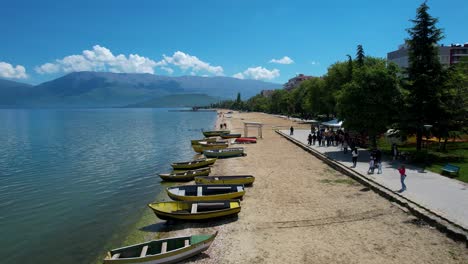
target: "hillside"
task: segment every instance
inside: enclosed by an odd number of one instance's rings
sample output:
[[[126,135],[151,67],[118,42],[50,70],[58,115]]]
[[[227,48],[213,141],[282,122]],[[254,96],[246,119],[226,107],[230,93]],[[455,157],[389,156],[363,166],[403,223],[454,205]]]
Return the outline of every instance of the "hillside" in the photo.
[[[162,98],[169,95],[180,94],[204,94],[225,99],[234,99],[239,91],[244,99],[254,96],[264,89],[278,89],[282,85],[254,80],[242,80],[229,77],[210,77],[188,76],[173,77],[148,74],[136,74],[101,72],[75,72],[35,86],[27,86],[17,89],[7,88],[13,86],[5,81],[0,83],[0,105],[7,105],[21,107],[119,107],[137,104],[156,98]]]

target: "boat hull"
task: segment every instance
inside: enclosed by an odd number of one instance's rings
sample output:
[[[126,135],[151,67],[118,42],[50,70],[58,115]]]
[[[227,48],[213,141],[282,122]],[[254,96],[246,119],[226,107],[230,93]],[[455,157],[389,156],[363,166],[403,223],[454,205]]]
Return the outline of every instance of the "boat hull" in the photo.
[[[195,170],[190,170],[184,173],[178,173],[172,174],[174,173],[166,174],[159,174],[160,178],[165,181],[179,182],[190,181],[194,179],[195,177],[200,176],[208,176],[212,170],[209,168],[205,169]]]
[[[202,252],[207,250],[211,245],[215,238],[217,233],[206,240],[202,242],[162,254],[153,255],[149,255],[145,257],[135,258],[111,259],[109,251],[108,256],[104,261],[104,264],[125,263],[151,264],[159,264],[176,263],[196,255]]]
[[[212,144],[208,144],[206,145],[192,145],[193,148],[195,152],[202,153],[206,150],[212,150],[223,149],[228,147],[228,144],[216,144],[210,145]]]
[[[245,194],[245,189],[244,191],[243,185],[235,185],[227,186],[223,187],[219,185],[209,186],[203,186],[199,185],[190,187],[195,187],[204,188],[203,192],[210,191],[206,189],[213,188],[230,188],[229,192],[217,194],[209,195],[203,195],[199,196],[194,192],[190,193],[193,195],[180,195],[179,193],[179,189],[182,189],[184,186],[166,188],[166,192],[171,199],[178,201],[204,201],[223,200],[238,199],[242,198]],[[184,189],[184,194],[187,192]]]
[[[257,139],[255,138],[244,138],[238,137],[240,138],[236,138],[235,142],[238,143],[257,143]]]
[[[153,211],[158,218],[165,220],[176,220],[195,221],[211,219],[237,215],[241,211],[240,201],[230,201],[231,206],[227,209],[211,211],[192,213],[184,213],[170,212],[159,210],[153,206],[153,204],[148,205]],[[191,202],[172,202],[175,203],[186,203],[191,204]],[[215,201],[206,201],[209,202],[217,202]],[[237,204],[233,206],[233,203]]]
[[[196,145],[201,144],[198,142],[213,142],[217,141],[217,138],[213,137],[214,138],[210,138],[195,140],[191,140],[191,145]]]
[[[240,138],[241,136],[241,134],[221,134],[220,137],[224,139],[236,138]]]
[[[250,175],[246,175],[244,176],[201,176],[195,177],[195,183],[198,184],[235,184],[252,185],[256,178]]]
[[[243,149],[238,149],[234,150],[232,149],[226,148],[224,149],[228,151],[213,151],[207,150],[203,151],[203,154],[208,158],[224,158],[235,157],[244,155],[244,153]]]
[[[216,130],[214,131],[204,131],[202,132],[205,137],[220,136],[222,134],[229,134],[230,132],[230,130]]]
[[[180,169],[178,170],[185,169],[193,169],[206,167],[212,165],[216,162],[216,159],[214,158],[210,159],[207,159],[203,161],[197,162],[198,161],[176,163],[172,163],[171,165],[173,168],[174,169]]]

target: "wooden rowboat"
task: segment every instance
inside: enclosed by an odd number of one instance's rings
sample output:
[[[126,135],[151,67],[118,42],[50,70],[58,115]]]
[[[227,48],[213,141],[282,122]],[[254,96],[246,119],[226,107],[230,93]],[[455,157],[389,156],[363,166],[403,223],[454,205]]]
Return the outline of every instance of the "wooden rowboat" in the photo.
[[[195,177],[195,183],[198,184],[236,184],[251,185],[255,181],[255,177],[251,175],[237,175],[233,176],[199,176]]]
[[[225,149],[209,150],[204,150],[203,153],[206,157],[211,158],[224,158],[240,156],[244,155],[244,149],[242,148],[223,148]]]
[[[210,167],[206,168],[198,169],[194,170],[190,170],[183,172],[163,174],[159,174],[159,175],[163,180],[168,181],[190,181],[194,179],[194,177],[199,176],[208,176],[211,171]]]
[[[217,233],[210,235],[195,235],[156,240],[111,250],[107,254],[106,258],[104,260],[104,264],[123,263],[142,263],[146,264],[167,263],[175,263],[200,253],[208,249],[217,235]]]
[[[240,138],[241,136],[241,134],[235,134],[229,133],[231,134],[221,134],[220,137],[224,139],[235,138]]]
[[[195,152],[202,153],[203,153],[204,150],[208,150],[223,149],[228,147],[229,145],[227,142],[215,143],[200,142],[200,144],[198,145],[192,145],[192,149],[193,148]]]
[[[207,158],[209,159],[204,158],[202,159],[185,162],[181,162],[173,163],[170,165],[175,169],[194,169],[199,168],[206,167],[215,163],[216,162],[216,158]]]
[[[169,197],[174,200],[196,201],[220,200],[241,198],[245,194],[244,185],[185,185],[181,186],[170,187],[166,189],[166,191]]]
[[[238,143],[256,143],[257,141],[257,139],[253,137],[238,137],[240,138],[236,138],[235,142]]]
[[[232,216],[236,215],[241,211],[240,200],[220,200],[218,201],[178,201],[160,202],[152,203],[148,205],[153,211],[158,218],[166,220],[202,220],[227,216]]]
[[[204,131],[202,132],[205,137],[220,136],[222,134],[229,134],[230,132],[230,130],[214,130],[212,131]]]
[[[191,140],[191,145],[198,145],[200,141],[201,143],[201,141],[208,142],[214,142],[218,140],[216,137],[211,137],[213,138],[208,138],[195,140]]]

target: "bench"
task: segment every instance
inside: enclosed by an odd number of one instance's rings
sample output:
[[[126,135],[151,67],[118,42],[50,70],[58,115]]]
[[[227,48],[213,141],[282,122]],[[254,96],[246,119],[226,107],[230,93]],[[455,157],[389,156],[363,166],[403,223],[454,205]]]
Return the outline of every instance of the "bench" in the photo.
[[[203,187],[199,186],[197,188],[197,196],[202,196],[202,188]]]
[[[186,247],[190,246],[190,242],[187,238],[184,242],[184,247]]]
[[[162,254],[167,252],[167,242],[163,242],[162,245],[161,254],[162,252]]]
[[[140,256],[141,257],[145,257],[147,253],[148,249],[148,245],[145,245],[142,249]]]
[[[450,175],[452,173],[454,173],[458,175],[459,174],[460,168],[461,167],[450,164],[446,164],[442,169],[442,173],[446,172],[447,173]]]
[[[120,257],[121,253],[117,253],[115,254],[110,258],[113,259],[118,259]]]

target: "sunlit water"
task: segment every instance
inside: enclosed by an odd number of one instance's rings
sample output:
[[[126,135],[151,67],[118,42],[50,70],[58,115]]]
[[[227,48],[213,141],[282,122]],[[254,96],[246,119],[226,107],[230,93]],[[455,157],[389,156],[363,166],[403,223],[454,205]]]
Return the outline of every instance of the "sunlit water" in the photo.
[[[123,239],[132,225],[139,219],[148,202],[152,201],[161,190],[158,172],[169,171],[169,162],[193,158],[194,153],[188,140],[203,137],[199,130],[213,127],[216,114],[195,112],[170,112],[166,109],[76,109],[72,110],[0,110],[0,249],[1,263],[90,263],[109,241]]]

